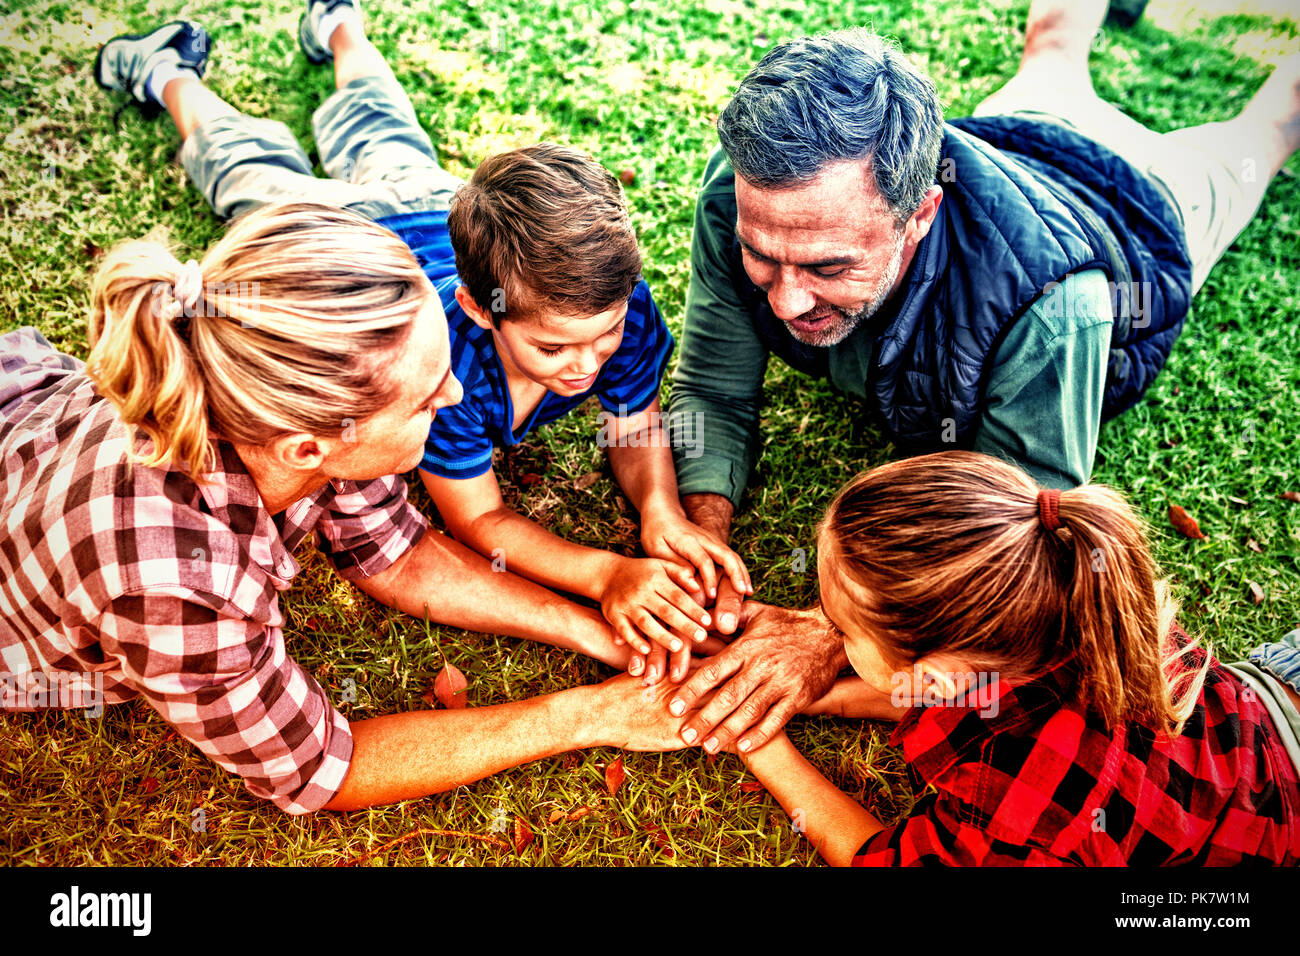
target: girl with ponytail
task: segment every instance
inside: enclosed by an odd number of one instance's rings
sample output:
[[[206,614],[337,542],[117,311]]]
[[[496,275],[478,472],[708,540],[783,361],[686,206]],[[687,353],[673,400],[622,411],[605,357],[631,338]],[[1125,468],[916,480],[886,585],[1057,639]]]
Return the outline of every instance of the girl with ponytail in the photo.
[[[1270,672],[1248,663],[1224,666],[1174,623],[1175,605],[1152,560],[1141,522],[1118,494],[1099,485],[1040,491],[1023,471],[974,452],[946,452],[893,462],[859,476],[839,493],[824,517],[819,536],[818,567],[822,610],[842,635],[857,678],[843,679],[812,711],[899,721],[891,742],[901,747],[919,791],[933,786],[905,820],[889,828],[815,772],[783,735],[743,758],[830,862],[858,864],[1300,864],[1299,695]],[[1276,646],[1279,660],[1294,659],[1300,631]]]

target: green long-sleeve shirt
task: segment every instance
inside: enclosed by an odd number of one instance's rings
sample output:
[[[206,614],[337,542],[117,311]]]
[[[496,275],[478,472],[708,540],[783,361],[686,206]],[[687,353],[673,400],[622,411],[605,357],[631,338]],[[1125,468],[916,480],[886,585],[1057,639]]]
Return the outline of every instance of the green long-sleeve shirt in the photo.
[[[1093,269],[1071,275],[1039,297],[1009,329],[993,357],[972,447],[1019,465],[1043,486],[1070,488],[1088,480],[1094,459],[1105,384],[1112,320],[1109,285],[1104,271]],[[697,205],[692,246],[692,267],[679,363],[674,378],[669,418],[676,435],[685,422],[694,432],[689,441],[673,440],[680,493],[717,493],[738,505],[758,452],[757,426],[768,354],[732,280],[730,252],[737,220],[733,172],[719,149],[709,161]],[[866,399],[871,383],[874,342],[866,323],[829,351],[829,379],[841,391]]]

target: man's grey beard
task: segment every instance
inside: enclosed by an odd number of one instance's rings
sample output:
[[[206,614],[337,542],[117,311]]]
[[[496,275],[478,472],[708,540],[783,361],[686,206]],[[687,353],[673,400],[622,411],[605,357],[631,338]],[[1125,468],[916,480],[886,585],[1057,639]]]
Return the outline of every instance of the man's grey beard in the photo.
[[[901,267],[904,244],[904,231],[897,230],[897,241],[891,261],[871,297],[858,309],[851,312],[835,307],[829,307],[839,318],[825,328],[815,333],[801,333],[787,322],[787,329],[792,336],[802,343],[818,347],[830,347],[838,344],[848,337],[855,329],[876,312],[888,297],[898,276]]]

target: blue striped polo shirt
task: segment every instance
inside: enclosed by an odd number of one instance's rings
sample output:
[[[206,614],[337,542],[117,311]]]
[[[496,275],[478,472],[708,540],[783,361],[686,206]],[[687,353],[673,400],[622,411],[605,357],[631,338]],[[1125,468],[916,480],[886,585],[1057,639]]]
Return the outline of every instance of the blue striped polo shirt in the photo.
[[[446,211],[407,213],[377,220],[397,234],[411,249],[437,291],[448,319],[453,373],[461,383],[465,394],[459,404],[439,410],[433,421],[420,468],[437,476],[456,479],[475,478],[491,469],[493,448],[519,444],[531,430],[561,418],[595,394],[604,410],[616,415],[631,415],[646,409],[657,397],[675,342],[644,280],[639,281],[629,299],[620,348],[603,364],[591,389],[571,397],[548,392],[517,432],[512,427],[514,412],[505,375],[489,331],[477,326],[455,301],[455,289],[460,285],[446,223]]]

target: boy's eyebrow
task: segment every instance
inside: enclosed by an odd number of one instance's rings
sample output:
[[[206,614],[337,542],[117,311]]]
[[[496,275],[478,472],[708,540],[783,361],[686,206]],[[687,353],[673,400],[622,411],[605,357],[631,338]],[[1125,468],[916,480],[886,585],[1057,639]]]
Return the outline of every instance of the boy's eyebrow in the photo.
[[[800,263],[796,264],[798,268],[807,269],[813,269],[844,265],[852,265],[858,262],[857,257],[847,255],[832,257],[814,262]],[[736,237],[743,248],[752,256],[765,262],[778,262],[761,253],[745,240],[737,230]]]
[[[551,342],[535,339],[529,336],[534,346],[544,348],[559,348],[568,346],[573,343]],[[611,324],[601,335],[607,334],[615,329],[626,320],[627,311],[624,311],[617,321]]]

